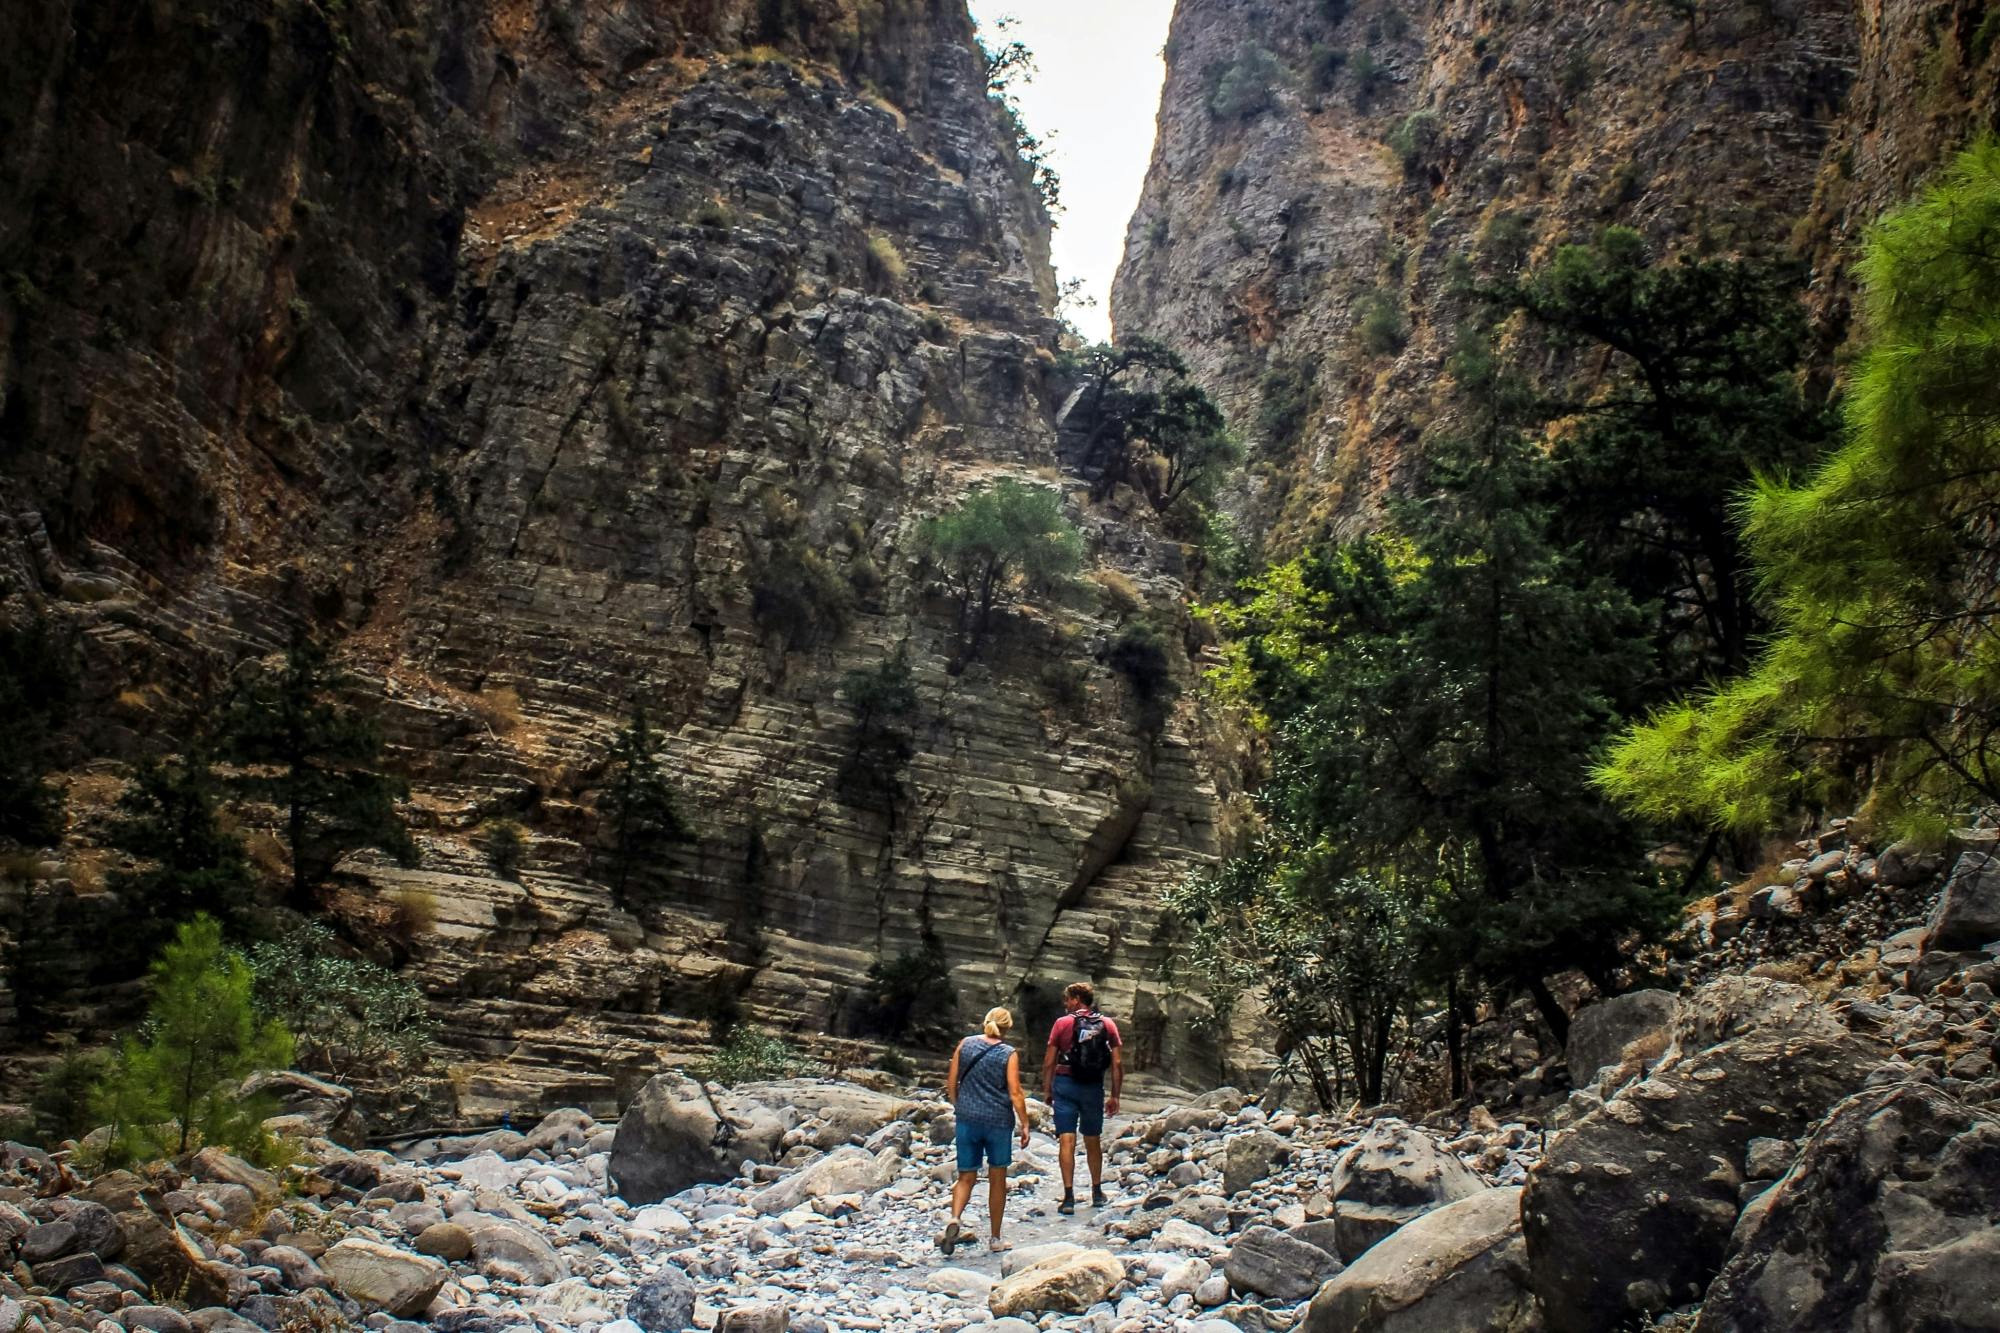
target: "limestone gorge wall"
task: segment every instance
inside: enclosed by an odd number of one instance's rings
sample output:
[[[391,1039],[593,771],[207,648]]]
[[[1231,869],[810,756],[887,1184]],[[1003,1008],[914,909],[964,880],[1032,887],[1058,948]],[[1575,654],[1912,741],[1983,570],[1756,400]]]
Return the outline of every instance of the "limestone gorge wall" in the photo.
[[[298,622],[334,636],[410,779],[421,866],[359,858],[333,907],[420,977],[436,1003],[466,1110],[614,1100],[706,1031],[695,1018],[731,1001],[777,1028],[839,1029],[866,967],[936,941],[967,1012],[1008,1001],[1044,1016],[1052,984],[1089,974],[1131,1024],[1142,1064],[1194,1060],[1185,1010],[1169,996],[1158,888],[1215,845],[1214,800],[1186,695],[1160,718],[1102,661],[1118,622],[1148,609],[1178,621],[1180,550],[1145,523],[1089,509],[1058,451],[1047,222],[989,102],[965,11],[953,0],[739,4],[381,0],[129,5],[5,6],[0,147],[1,575],[12,598],[79,633],[88,695],[76,754],[130,757],[184,734],[241,656],[275,649]],[[1065,594],[1005,612],[984,660],[948,674],[952,606],[923,576],[913,540],[920,521],[1002,475],[1060,487],[1090,543],[1091,575]],[[608,744],[635,702],[651,711],[697,834],[619,905],[587,868]],[[903,652],[922,700],[903,804],[856,804],[837,780],[852,737],[840,676]],[[532,842],[519,883],[493,877],[477,848],[483,825],[520,819]],[[102,901],[91,876],[65,873],[36,893]],[[84,838],[93,775],[71,786]]]
[[[1449,265],[1463,253],[1483,277],[1514,261],[1532,263],[1612,222],[1637,227],[1661,253],[1701,250],[1805,257],[1829,363],[1847,331],[1847,263],[1862,228],[1971,134],[1996,123],[2000,53],[1976,40],[1982,0],[1929,3],[1778,0],[1756,5],[1698,4],[1693,25],[1670,5],[1642,0],[1444,0],[1179,0],[1171,31],[1157,145],[1112,297],[1119,334],[1150,333],[1179,346],[1249,438],[1252,461],[1236,506],[1281,545],[1365,518],[1444,405],[1439,372],[1468,310],[1450,283]],[[1264,407],[1288,396],[1303,403],[1291,426]],[[1376,312],[1402,339],[1373,338],[1365,320]],[[1550,362],[1548,375],[1590,371]]]

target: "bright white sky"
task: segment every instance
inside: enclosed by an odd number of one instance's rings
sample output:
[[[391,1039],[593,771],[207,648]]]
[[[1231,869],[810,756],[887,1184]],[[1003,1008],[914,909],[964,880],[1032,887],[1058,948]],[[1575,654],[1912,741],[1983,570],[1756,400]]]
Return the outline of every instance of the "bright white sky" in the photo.
[[[1070,318],[1088,339],[1109,339],[1109,291],[1150,156],[1164,68],[1161,57],[1173,0],[970,0],[970,8],[989,46],[1018,38],[1034,52],[1038,68],[1031,82],[1015,89],[1030,131],[1045,137],[1054,132],[1052,161],[1060,177],[1064,210],[1056,220],[1052,259],[1061,279],[1081,278],[1096,307],[1070,309]],[[1006,16],[1016,20],[1004,36],[992,26]]]

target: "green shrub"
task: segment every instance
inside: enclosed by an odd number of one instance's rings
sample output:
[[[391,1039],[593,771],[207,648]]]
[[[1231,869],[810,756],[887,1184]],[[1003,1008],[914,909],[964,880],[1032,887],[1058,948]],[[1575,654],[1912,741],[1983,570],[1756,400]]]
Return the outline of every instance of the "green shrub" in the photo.
[[[1088,703],[1088,684],[1086,671],[1080,665],[1065,658],[1055,658],[1044,663],[1038,674],[1039,681],[1054,702],[1073,715],[1081,712]]]
[[[1572,49],[1562,62],[1558,71],[1557,82],[1564,93],[1571,98],[1579,96],[1590,84],[1595,74],[1594,62],[1585,48],[1577,47]]]
[[[777,635],[788,652],[809,649],[837,636],[846,623],[851,589],[822,554],[797,539],[779,543],[755,574],[752,585],[752,614],[761,626]]]
[[[869,667],[849,671],[842,679],[840,694],[855,716],[849,753],[840,770],[840,789],[847,800],[865,808],[892,807],[902,793],[902,776],[916,750],[912,730],[919,702],[905,653],[900,648],[894,656]]]
[[[1247,120],[1271,108],[1275,89],[1282,76],[1282,71],[1275,57],[1262,46],[1252,43],[1241,49],[1234,60],[1221,70],[1209,98],[1211,115],[1220,120]]]
[[[920,949],[873,963],[868,967],[864,1001],[857,1019],[863,1032],[890,1039],[934,1039],[949,1035],[956,1004],[956,994],[942,949],[935,941],[927,941]]]
[[[868,276],[872,287],[879,291],[893,293],[902,287],[908,276],[908,265],[890,237],[881,233],[874,233],[868,238],[867,249]]]
[[[1400,304],[1392,293],[1377,288],[1364,296],[1357,309],[1356,331],[1362,348],[1373,356],[1389,355],[1401,350],[1407,341],[1408,333],[1405,317]]]
[[[1274,452],[1290,450],[1297,442],[1310,411],[1314,382],[1314,371],[1311,362],[1294,362],[1270,366],[1261,378],[1258,426],[1266,446]]]
[[[130,1162],[215,1143],[253,1156],[267,1151],[267,1138],[260,1124],[271,1108],[239,1098],[236,1090],[251,1073],[289,1066],[294,1052],[293,1038],[280,1021],[260,1015],[253,1000],[254,976],[247,961],[223,945],[221,926],[210,917],[200,916],[183,924],[151,968],[149,1013],[140,1035],[125,1039],[98,1087],[95,1114],[114,1128],[112,1159]]]
[[[824,1072],[824,1066],[807,1056],[789,1041],[765,1030],[746,1025],[737,1025],[730,1033],[727,1041],[710,1056],[689,1066],[689,1073],[699,1079],[728,1086],[752,1082],[815,1076]]]
[[[527,843],[519,824],[510,820],[501,820],[491,827],[484,836],[483,847],[490,868],[501,879],[512,881],[517,879],[526,851]]]
[[[1996,45],[2000,43],[2000,5],[1989,0],[1986,10],[1969,43],[1969,54],[1974,65],[1983,64]]]
[[[906,1081],[913,1080],[918,1072],[917,1065],[898,1049],[891,1048],[881,1053],[874,1062],[874,1068],[895,1078]]]
[[[1348,61],[1348,52],[1343,48],[1337,48],[1315,42],[1309,49],[1307,59],[1307,76],[1309,89],[1316,95],[1322,95],[1333,88],[1342,69]]]
[[[413,982],[369,960],[345,955],[331,929],[305,921],[273,940],[254,946],[248,957],[258,1007],[294,1033],[298,1067],[338,1082],[361,1072],[377,1079],[422,1072],[434,1054],[435,1027],[422,992]]]
[[[1411,113],[1397,122],[1388,135],[1387,143],[1399,159],[1406,177],[1415,175],[1426,157],[1437,144],[1440,132],[1440,120],[1434,111],[1423,109]]]
[[[1347,68],[1352,81],[1354,106],[1364,111],[1376,93],[1387,80],[1387,72],[1368,50],[1363,49],[1353,53],[1347,62]]]
[[[1107,653],[1107,664],[1128,679],[1136,696],[1144,703],[1152,704],[1171,696],[1174,691],[1167,637],[1159,623],[1150,617],[1128,623],[1114,639]]]
[[[1514,211],[1502,211],[1494,215],[1485,226],[1481,238],[1481,249],[1491,262],[1508,269],[1518,267],[1526,258],[1532,242],[1531,226],[1526,214]]]

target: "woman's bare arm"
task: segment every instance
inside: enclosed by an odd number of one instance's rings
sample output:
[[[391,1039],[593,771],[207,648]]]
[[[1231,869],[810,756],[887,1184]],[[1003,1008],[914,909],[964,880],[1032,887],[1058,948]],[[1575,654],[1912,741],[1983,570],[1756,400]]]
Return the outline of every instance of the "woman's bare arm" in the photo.
[[[1010,1052],[1007,1068],[1008,1090],[1018,1122],[1019,1139],[1022,1146],[1027,1147],[1030,1132],[1028,1112],[1020,1075],[1020,1056],[1018,1051]]]
[[[955,1048],[951,1058],[946,1084],[947,1100],[953,1104],[956,1100],[956,1092],[960,1070],[960,1050]]]

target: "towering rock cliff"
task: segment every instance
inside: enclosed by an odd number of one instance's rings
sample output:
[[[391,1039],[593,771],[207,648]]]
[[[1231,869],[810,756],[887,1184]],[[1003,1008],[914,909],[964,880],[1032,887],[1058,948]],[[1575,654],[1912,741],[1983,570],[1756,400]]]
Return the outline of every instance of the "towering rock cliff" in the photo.
[[[1469,308],[1450,278],[1460,255],[1480,277],[1536,261],[1612,222],[1638,228],[1657,251],[1804,256],[1829,363],[1847,328],[1845,265],[1862,228],[1973,132],[1996,124],[2000,56],[1983,0],[1860,5],[1804,0],[1749,5],[1483,0],[1429,4],[1336,0],[1180,0],[1173,20],[1156,150],[1112,297],[1119,334],[1151,333],[1179,347],[1250,438],[1252,468],[1236,504],[1281,545],[1363,520],[1444,406],[1439,372]]]
[[[378,0],[126,5],[73,0],[0,17],[0,393],[0,575],[12,600],[79,633],[87,697],[76,755],[136,756],[193,727],[235,664],[306,626],[337,641],[412,783],[421,865],[358,859],[333,908],[390,946],[436,1000],[467,1108],[616,1098],[728,1007],[785,1028],[843,1030],[868,966],[929,949],[943,955],[963,1009],[1010,1001],[1041,1018],[1061,980],[1091,974],[1133,1024],[1140,1063],[1187,1055],[1185,1019],[1168,1004],[1157,888],[1213,845],[1213,786],[1191,741],[1191,704],[1149,708],[1105,655],[1121,619],[1179,615],[1178,549],[1147,527],[1090,509],[1058,457],[1047,221],[986,89],[968,18],[955,0],[738,4]],[[917,527],[979,485],[1009,475],[1061,489],[1089,542],[1092,575],[1059,596],[1005,612],[983,660],[949,671],[953,614],[919,561]],[[591,858],[610,740],[638,704],[663,733],[694,838],[615,900]],[[920,702],[899,800],[859,795],[841,776],[855,736],[842,674],[900,655],[912,668]],[[523,822],[531,844],[518,882],[488,871],[478,840],[503,817]],[[105,903],[85,875],[63,873],[31,895],[71,914]]]

